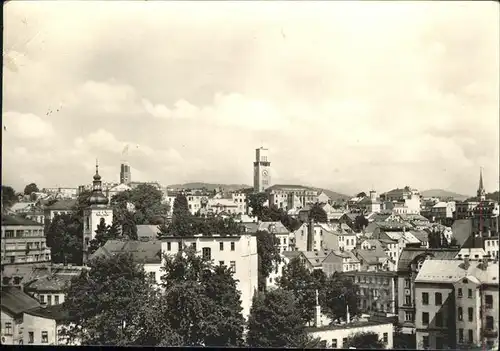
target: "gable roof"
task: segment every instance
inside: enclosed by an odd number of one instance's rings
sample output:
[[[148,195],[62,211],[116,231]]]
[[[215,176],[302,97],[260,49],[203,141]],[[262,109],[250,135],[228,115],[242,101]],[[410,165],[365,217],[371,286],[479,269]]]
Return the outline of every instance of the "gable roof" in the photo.
[[[302,252],[305,257],[310,263],[313,267],[321,266],[321,265],[325,258],[329,255],[331,251],[329,250],[326,250],[322,251],[304,251]]]
[[[489,263],[486,269],[482,269],[482,263],[475,262],[471,262],[468,268],[465,267],[463,260],[425,260],[415,280],[415,282],[453,283],[468,276],[473,276],[482,283],[498,285],[499,271],[498,273],[499,266],[497,262],[493,263]]]
[[[68,321],[70,316],[64,304],[59,304],[43,307],[37,307],[24,312],[26,314],[39,317],[53,320],[57,322]]]
[[[409,233],[410,233],[417,239],[421,242],[424,243],[429,241],[428,237],[429,235],[429,233],[425,231],[421,230],[410,230]]]
[[[158,231],[159,233],[158,225],[136,225],[137,231],[137,235],[139,239],[141,238],[156,239],[157,237]]]
[[[416,258],[420,256],[431,255],[435,259],[452,259],[456,256],[460,249],[441,248],[437,249],[416,248],[412,248],[404,247],[399,256],[397,272],[406,272],[410,271],[410,265]]]
[[[97,257],[111,257],[119,253],[131,253],[136,261],[143,263],[161,263],[161,241],[156,240],[152,241],[115,240],[108,240],[105,245],[98,249],[96,252],[91,255],[89,259],[93,259]]]
[[[38,292],[47,291],[62,291],[69,285],[71,281],[75,276],[74,274],[55,274],[42,277],[27,285],[25,288],[28,291],[40,291]]]
[[[275,221],[277,222],[260,222],[258,225],[258,230],[263,231],[267,231],[271,232],[273,229],[275,234],[289,234],[289,230],[279,221]]]
[[[281,254],[290,260],[301,255],[302,255],[302,251],[285,251],[281,253]]]
[[[385,252],[381,247],[376,246],[375,249],[366,250],[362,249],[356,249],[355,254],[357,257],[363,259],[366,263],[370,265],[378,264],[382,261],[379,259],[387,259],[388,257]]]
[[[6,310],[11,314],[18,315],[30,309],[40,306],[40,303],[35,299],[28,295],[18,288],[12,287],[3,286],[1,289],[1,307]]]

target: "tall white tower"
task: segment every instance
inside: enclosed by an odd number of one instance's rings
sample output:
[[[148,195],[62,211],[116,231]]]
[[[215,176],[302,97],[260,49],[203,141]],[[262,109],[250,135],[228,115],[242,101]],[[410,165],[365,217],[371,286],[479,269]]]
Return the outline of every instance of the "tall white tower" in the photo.
[[[91,240],[95,238],[97,228],[102,218],[107,225],[111,225],[113,220],[113,210],[108,205],[109,201],[102,191],[102,186],[101,177],[98,172],[98,165],[96,161],[96,173],[93,178],[93,186],[92,193],[89,199],[88,206],[84,211],[83,224],[83,258],[84,264],[88,258],[88,246]]]
[[[271,181],[270,168],[271,164],[268,158],[268,150],[263,147],[256,149],[256,158],[254,164],[254,192],[264,192],[267,188],[271,186]]]

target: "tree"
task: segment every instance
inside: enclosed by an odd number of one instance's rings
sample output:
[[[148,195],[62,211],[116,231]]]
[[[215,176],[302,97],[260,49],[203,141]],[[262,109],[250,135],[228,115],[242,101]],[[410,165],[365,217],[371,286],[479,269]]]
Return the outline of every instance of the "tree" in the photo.
[[[303,347],[308,340],[300,309],[297,302],[292,293],[281,289],[275,289],[265,293],[261,293],[254,295],[248,323],[248,327],[247,342],[250,347],[261,347],[292,348]]]
[[[367,197],[367,194],[365,192],[361,192],[357,194],[356,197],[358,198],[362,198]]]
[[[265,192],[261,192],[257,193],[247,194],[246,201],[247,202],[247,206],[251,208],[252,210],[252,215],[260,218],[262,214],[262,212],[264,208],[264,204],[268,199],[268,194]]]
[[[169,235],[178,236],[189,236],[197,233],[194,226],[193,217],[189,210],[188,206],[188,202],[186,196],[180,193],[179,193],[174,200],[173,209],[172,221],[169,226]]]
[[[356,217],[354,223],[355,230],[359,232],[363,230],[368,226],[369,222],[367,218],[363,215],[361,214],[357,216]]]
[[[309,212],[309,218],[319,223],[324,223],[328,222],[328,218],[326,213],[323,209],[319,203],[315,203],[311,208]]]
[[[196,254],[192,248],[185,248],[173,256],[165,256],[165,261],[163,269],[165,273],[161,278],[165,293],[160,297],[164,311],[159,311],[165,318],[164,323],[170,326],[172,330],[181,337],[183,346],[241,346],[243,341],[243,330],[244,320],[241,314],[240,294],[236,288],[236,283],[230,270],[225,267],[214,267],[211,261]]]
[[[77,265],[82,265],[83,236],[83,232],[81,224],[76,216],[67,214],[62,215],[56,215],[51,221],[47,221],[45,225],[45,233],[47,246],[51,248],[51,258],[53,263],[71,263]]]
[[[359,332],[348,338],[347,345],[344,345],[344,348],[350,348],[352,347],[358,349],[385,349],[385,345],[383,341],[379,340],[378,334],[374,332]]]
[[[278,288],[292,292],[298,303],[303,323],[308,323],[314,320],[316,301],[316,290],[318,286],[316,279],[310,273],[302,262],[299,257],[295,257],[286,265],[281,276],[278,281]],[[318,283],[321,278],[318,276]]]
[[[322,309],[327,316],[333,320],[346,320],[347,310],[346,306],[348,305],[349,309],[349,313],[351,317],[355,316],[359,314],[358,305],[358,297],[357,295],[359,288],[351,279],[335,275],[328,278],[323,288],[320,292],[320,302]]]
[[[5,208],[9,208],[13,205],[18,201],[18,198],[15,191],[12,187],[2,185],[2,207]]]
[[[84,270],[81,275],[73,279],[65,298],[64,307],[68,313],[70,321],[75,325],[65,329],[62,334],[71,340],[80,339],[82,345],[117,346],[136,345],[143,334],[148,332],[144,330],[144,312],[154,294],[151,284],[142,266],[135,262],[133,256],[129,254],[120,253],[111,257],[98,257],[89,262],[90,270]]]
[[[169,234],[168,227],[164,224],[160,224],[158,227],[157,238],[159,239],[165,236],[168,236]]]
[[[281,261],[279,250],[279,239],[273,234],[266,231],[257,231],[256,236],[257,241],[258,263],[258,282],[259,290],[261,291],[265,290],[266,279],[272,271],[275,265],[279,264]]]
[[[34,192],[39,192],[39,190],[36,184],[35,183],[31,183],[27,185],[26,185],[24,189],[24,195],[30,195]]]
[[[95,232],[96,234],[93,240],[90,241],[89,246],[89,254],[91,254],[98,250],[101,247],[105,245],[108,240],[117,239],[120,235],[120,231],[118,222],[113,221],[112,225],[106,225],[104,218],[101,218],[100,222],[97,227]]]
[[[400,324],[395,324],[394,327],[395,328],[393,338],[393,349],[416,349],[416,340],[414,335],[412,334],[405,334],[402,332],[402,328]]]
[[[123,218],[121,222],[122,230],[122,236],[131,240],[138,240],[137,229],[134,214],[128,211],[123,214]]]

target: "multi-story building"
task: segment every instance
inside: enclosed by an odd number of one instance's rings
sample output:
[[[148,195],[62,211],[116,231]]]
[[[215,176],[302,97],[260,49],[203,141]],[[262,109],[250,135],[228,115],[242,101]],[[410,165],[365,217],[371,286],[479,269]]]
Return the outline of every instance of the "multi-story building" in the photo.
[[[416,329],[415,322],[415,279],[423,264],[426,260],[435,259],[454,259],[460,249],[438,249],[412,248],[406,247],[401,252],[397,268],[398,284],[398,315],[399,323],[402,328],[402,332],[406,334],[415,334]]]
[[[129,163],[125,161],[123,161],[120,166],[120,183],[126,185],[127,185],[132,181],[131,176],[131,171]]]
[[[76,200],[72,199],[61,199],[50,205],[44,207],[44,213],[45,217],[44,221],[47,222],[53,220],[56,215],[72,214],[74,212],[74,208],[76,204]]]
[[[15,216],[7,216],[2,216],[2,224],[1,257],[2,265],[21,264],[37,264],[50,262],[51,258],[51,250],[46,245],[46,238],[44,232],[44,226],[37,222],[27,219]]]
[[[383,205],[384,209],[392,211],[396,213],[409,214],[420,214],[421,208],[421,198],[420,194],[417,189],[412,189],[408,186],[402,189],[394,189],[384,194],[380,194],[380,198]]]
[[[377,312],[396,313],[397,309],[397,298],[398,294],[397,275],[395,272],[385,271],[374,271],[370,272],[362,271],[350,271],[342,274],[342,275],[350,278],[353,282],[359,286],[359,298],[358,302],[360,310],[364,312]]]
[[[94,175],[93,188],[91,195],[89,199],[88,206],[84,211],[83,224],[83,262],[85,263],[88,258],[88,248],[90,241],[95,238],[97,228],[102,219],[106,225],[111,225],[113,221],[113,212],[112,207],[108,206],[109,202],[108,198],[102,193],[102,186],[101,177],[98,172],[98,166],[96,163],[96,174]]]
[[[255,150],[256,158],[254,162],[254,192],[262,192],[271,186],[271,176],[270,171],[271,163],[268,159],[269,154],[269,150],[261,147]]]
[[[1,291],[1,344],[6,345],[18,345],[23,344],[23,313],[29,310],[40,306],[39,302],[21,290],[15,287],[8,287],[2,286]]]
[[[440,223],[444,225],[448,225],[452,224],[453,220],[453,215],[456,210],[456,201],[450,201],[448,202],[439,202],[432,207],[430,213],[431,220],[434,222]]]
[[[253,296],[258,287],[257,282],[258,275],[257,271],[258,267],[257,260],[257,243],[255,235],[241,234],[243,235],[217,235],[207,236],[199,235],[187,237],[177,237],[173,236],[162,238],[161,249],[162,254],[175,254],[186,246],[191,246],[205,257],[220,265],[225,265],[231,268],[234,273],[234,277],[237,281],[237,288],[241,293],[242,312],[244,317],[247,318],[249,314]]]
[[[287,211],[293,209],[303,209],[318,202],[318,195],[322,195],[322,192],[315,189],[299,185],[275,185],[267,189],[269,196],[268,200],[270,205],[273,205],[279,208]]]
[[[381,210],[381,204],[378,198],[377,192],[375,190],[371,190],[368,198],[367,196],[357,203],[357,207],[364,213],[379,213]]]
[[[331,250],[322,263],[322,269],[326,276],[330,276],[337,272],[339,273],[353,271],[360,271],[361,267],[359,259],[350,251],[335,251]]]
[[[425,261],[415,280],[416,330],[417,348],[431,348],[435,349],[454,348],[473,348],[482,346],[490,349],[498,346],[498,300],[499,296],[498,283],[498,263],[489,262],[487,258],[480,262],[474,262],[466,258],[462,260],[429,260]]]
[[[484,243],[484,249],[486,253],[487,254],[492,258],[498,260],[499,258],[499,238],[497,237],[492,237],[490,238],[485,238]]]
[[[78,193],[78,188],[66,187],[55,187],[53,188],[46,188],[42,189],[42,192],[48,194],[53,195],[57,195],[65,199],[74,199],[77,197]]]
[[[32,211],[28,212],[25,214],[25,218],[30,220],[34,221],[43,225],[45,222],[45,214],[43,210],[39,209],[35,209]]]
[[[479,205],[479,201],[457,201],[455,205],[454,219],[457,220],[472,218],[474,213],[474,209]]]
[[[291,250],[291,234],[287,228],[280,222],[259,222],[257,228],[258,231],[266,231],[273,234],[279,241],[279,249],[280,253]]]

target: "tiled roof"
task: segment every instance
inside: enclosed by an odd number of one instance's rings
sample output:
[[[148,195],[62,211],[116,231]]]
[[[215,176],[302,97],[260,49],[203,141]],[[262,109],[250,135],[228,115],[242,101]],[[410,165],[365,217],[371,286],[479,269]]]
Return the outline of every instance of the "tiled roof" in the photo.
[[[498,263],[489,263],[486,269],[482,269],[482,262],[471,261],[469,267],[466,269],[462,260],[425,260],[414,282],[430,282],[453,283],[467,276],[472,276],[478,279],[482,283],[498,285],[499,269]]]
[[[255,223],[254,222],[250,223],[242,223],[242,225],[246,228],[247,232],[252,233],[256,233],[259,229],[259,223]]]
[[[30,291],[63,291],[70,283],[72,281],[70,280],[76,276],[72,274],[51,274],[53,275],[43,277],[29,284],[25,288]]]
[[[119,253],[131,253],[138,262],[145,263],[161,263],[161,241],[152,241],[112,240],[108,240],[104,246],[98,249],[95,253],[90,256],[90,259],[102,256],[110,257]]]
[[[55,203],[49,206],[46,206],[46,209],[51,210],[72,210],[76,204],[77,200],[73,199],[62,199],[60,200],[59,200]]]
[[[17,216],[5,215],[6,216],[2,216],[2,226],[39,226],[43,227],[43,225],[35,221],[21,217]]]
[[[289,259],[292,259],[301,255],[303,253],[300,251],[285,251],[281,254],[284,256]]]
[[[40,306],[39,302],[19,289],[14,287],[5,287],[5,286],[1,288],[1,304],[2,310],[5,309],[14,315],[18,315],[30,309]]]
[[[314,266],[319,266],[330,253],[331,251],[323,250],[325,251],[303,251],[303,253],[307,260]]]
[[[159,233],[158,225],[136,225],[138,238],[143,238],[156,239],[157,237],[158,231]]]
[[[267,231],[271,232],[271,230],[274,230],[274,233],[279,234],[287,234],[290,232],[289,231],[281,222],[277,221],[278,222],[260,222],[258,226],[258,230],[263,231]]]
[[[429,255],[434,259],[453,259],[459,251],[459,249],[436,249],[414,248],[404,248],[401,253],[399,257],[398,264],[398,271],[403,272],[408,272],[410,268],[410,265],[418,256]]]
[[[65,321],[69,319],[69,314],[67,310],[63,304],[56,304],[58,305],[53,305],[45,307],[37,307],[24,312],[25,313],[30,315],[48,319],[55,320],[56,322]]]
[[[355,253],[357,257],[363,259],[367,264],[372,265],[380,263],[380,259],[387,259],[388,257],[384,251],[384,250],[379,247],[375,247],[375,249],[371,250],[357,249]]]
[[[332,251],[329,253],[339,257],[345,258],[349,258],[353,261],[355,262],[359,262],[359,259],[350,251],[346,251],[334,250],[336,251]]]
[[[426,242],[430,241],[428,239],[429,234],[425,231],[415,230],[411,230],[410,233],[421,242]]]

